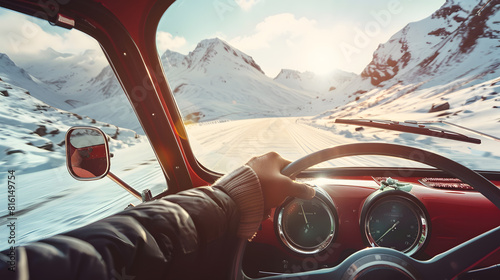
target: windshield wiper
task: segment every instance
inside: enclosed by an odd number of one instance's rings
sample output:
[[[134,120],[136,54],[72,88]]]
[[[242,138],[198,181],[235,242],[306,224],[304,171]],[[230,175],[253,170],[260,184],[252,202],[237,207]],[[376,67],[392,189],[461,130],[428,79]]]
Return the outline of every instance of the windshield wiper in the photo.
[[[484,137],[489,138],[493,140],[498,141],[500,142],[500,138],[496,137],[492,135],[488,134],[469,128],[459,125],[449,122],[439,120],[441,121],[421,121],[416,123],[421,124],[425,124],[440,123],[448,125],[457,127],[471,132],[475,134],[480,135]]]
[[[334,123],[355,125],[379,128],[384,129],[405,132],[448,139],[477,144],[481,144],[481,140],[476,138],[472,138],[462,134],[447,130],[435,127],[422,124],[415,121],[407,121],[403,122],[384,120],[356,119],[336,119]]]

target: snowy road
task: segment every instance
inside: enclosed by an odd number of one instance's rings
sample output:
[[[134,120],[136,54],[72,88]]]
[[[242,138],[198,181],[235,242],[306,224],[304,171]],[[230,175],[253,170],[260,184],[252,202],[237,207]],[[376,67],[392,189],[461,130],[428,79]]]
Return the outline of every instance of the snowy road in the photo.
[[[224,173],[228,172],[245,163],[252,157],[272,151],[276,151],[286,158],[293,161],[313,152],[337,145],[361,142],[382,142],[399,144],[431,150],[437,153],[451,158],[473,169],[484,169],[484,160],[493,161],[500,161],[500,156],[493,152],[498,149],[498,142],[483,138],[483,144],[470,147],[462,142],[387,130],[366,128],[357,132],[353,126],[337,125],[328,128],[324,127],[319,128],[307,124],[299,118],[265,118],[192,125],[187,128],[194,152],[200,162],[210,169]],[[364,156],[342,158],[320,164],[318,167],[346,166],[409,167],[423,168],[428,166],[416,162],[401,159],[377,156]]]
[[[300,122],[300,118],[263,118],[246,120],[194,125],[188,127],[188,132],[193,149],[201,163],[211,169],[221,172],[227,172],[245,163],[253,156],[260,155],[272,151],[276,151],[284,157],[292,161],[319,150],[337,145],[358,142],[353,139],[349,139],[342,135],[338,135],[326,130],[316,128]],[[361,163],[359,158],[346,158],[335,161],[341,165],[356,165]],[[374,163],[375,158],[363,157],[363,164]],[[330,162],[322,165],[323,167],[337,165]]]

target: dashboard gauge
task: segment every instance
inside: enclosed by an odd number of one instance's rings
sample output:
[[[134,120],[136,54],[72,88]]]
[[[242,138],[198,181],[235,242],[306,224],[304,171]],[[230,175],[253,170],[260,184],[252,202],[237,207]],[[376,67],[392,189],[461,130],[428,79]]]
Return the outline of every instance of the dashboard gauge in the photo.
[[[306,200],[295,198],[289,198],[276,210],[275,223],[276,231],[282,243],[288,248],[297,253],[304,254],[313,254],[322,251],[331,243],[334,238],[337,227],[337,214],[332,201],[318,188],[315,197],[310,200]]]
[[[391,248],[413,256],[425,243],[429,230],[427,217],[420,202],[407,192],[397,191],[384,191],[368,198],[363,207],[361,220],[361,224],[363,235],[367,244],[372,247],[384,247]]]

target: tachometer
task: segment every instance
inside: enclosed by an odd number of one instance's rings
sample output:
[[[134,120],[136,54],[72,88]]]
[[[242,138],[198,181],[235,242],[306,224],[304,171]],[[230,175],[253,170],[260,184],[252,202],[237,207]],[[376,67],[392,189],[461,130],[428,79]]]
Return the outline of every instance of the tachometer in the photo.
[[[294,198],[287,199],[283,205],[277,209],[275,218],[276,230],[283,244],[294,252],[304,254],[313,254],[322,251],[331,243],[334,238],[337,226],[337,215],[333,203],[327,196],[317,189],[316,196],[310,200],[306,200]]]
[[[385,247],[392,248],[410,255],[415,254],[425,243],[429,230],[426,215],[420,203],[412,196],[406,192],[398,191],[384,191],[368,198],[363,207],[361,222],[363,236],[368,245],[374,247]]]

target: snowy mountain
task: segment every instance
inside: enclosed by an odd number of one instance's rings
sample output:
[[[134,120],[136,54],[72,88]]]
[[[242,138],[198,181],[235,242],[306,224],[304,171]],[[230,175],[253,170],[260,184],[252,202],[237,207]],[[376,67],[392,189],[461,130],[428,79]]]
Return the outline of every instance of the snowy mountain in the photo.
[[[41,52],[37,59],[22,67],[18,66],[5,54],[0,54],[0,78],[11,84],[27,90],[33,96],[53,107],[88,116],[94,119],[111,122],[115,125],[128,128],[143,134],[142,129],[137,119],[128,117],[134,113],[129,101],[123,97],[123,91],[110,66],[103,67],[101,59],[102,53],[89,50],[81,54],[62,54],[50,48]]]
[[[417,113],[417,118],[430,119],[444,113],[449,118],[466,117],[466,112],[496,109],[496,88],[500,58],[498,54],[500,21],[498,11],[499,7],[493,2],[485,6],[486,0],[464,1],[449,0],[437,11],[426,19],[409,24],[374,51],[373,59],[360,75],[338,71],[326,78],[310,73],[284,69],[273,79],[266,76],[261,68],[253,58],[217,38],[201,41],[191,53],[185,55],[168,50],[160,57],[171,87],[184,118],[189,121],[205,121],[215,119],[237,119],[250,117],[304,115],[327,111],[316,118],[332,118],[344,116],[375,116],[390,113]],[[0,75],[6,82],[26,89],[35,97],[54,107],[89,116],[97,120],[113,120],[114,125],[140,131],[140,126],[137,120],[125,117],[134,111],[128,101],[121,96],[122,90],[110,67],[100,68],[100,55],[90,51],[77,55],[60,53],[51,49],[46,49],[35,64],[18,67],[5,55],[0,55]],[[435,108],[447,108],[444,112],[434,113]],[[470,108],[486,104],[480,108]],[[476,12],[484,6],[481,13]]]
[[[220,39],[208,39],[200,42],[187,56],[167,50],[162,57],[162,62],[182,113],[187,121],[210,120],[220,118],[234,119],[264,116],[285,116],[302,113],[305,104],[318,96],[319,89],[311,89],[313,82],[308,86],[288,88],[286,84],[267,77],[252,57],[236,49]],[[135,118],[126,117],[134,113],[127,99],[123,97],[123,91],[110,66],[101,68],[100,58],[102,54],[90,51],[79,54],[63,54],[50,48],[40,53],[36,60],[20,68],[11,61],[0,62],[0,67],[6,68],[0,74],[14,85],[27,89],[36,97],[52,106],[82,115],[87,115],[97,120],[109,121],[120,127],[125,127],[143,133],[139,123]],[[331,88],[329,82],[325,82],[325,88]],[[331,83],[341,83],[340,79]]]
[[[5,54],[0,53],[0,78],[6,83],[23,88],[33,96],[46,102],[52,106],[65,109],[71,106],[65,102],[65,98],[58,94],[54,88],[38,79],[33,76],[24,69],[18,66]]]
[[[500,91],[500,42],[500,6],[494,1],[485,6],[488,1],[464,1],[448,0],[443,6],[429,17],[417,22],[411,23],[394,35],[374,52],[373,59],[358,78],[343,89],[345,98],[329,105],[331,109],[315,118],[325,120],[341,117],[391,118],[401,119],[401,114],[416,120],[434,120],[440,118],[448,118],[466,125],[479,115],[489,116],[488,124],[473,123],[478,130],[483,125],[489,131],[499,118],[499,112],[500,100],[497,96]],[[477,12],[482,8],[481,14]]]
[[[192,71],[196,71],[205,73],[210,72],[219,72],[219,66],[224,65],[225,69],[238,70],[249,70],[254,73],[265,74],[260,67],[253,59],[253,58],[234,48],[222,40],[217,38],[212,39],[207,39],[200,42],[195,49],[186,56],[184,58],[182,62],[186,62],[186,68]],[[169,64],[180,66],[179,63],[174,63],[181,58],[179,55],[174,55],[173,62]]]
[[[70,54],[58,52],[51,48],[48,48],[37,55],[35,61],[24,62],[20,64],[26,71],[46,84],[55,87],[59,93],[70,95],[75,94],[85,89],[85,85],[93,78],[97,76],[104,66],[103,62],[105,59],[103,53],[96,50],[88,50],[79,54]]]
[[[161,58],[168,78],[177,102],[186,119],[191,121],[206,120],[221,118],[237,119],[242,118],[268,116],[286,116],[297,112],[299,108],[317,95],[304,90],[292,89],[266,76],[260,67],[251,57],[236,49],[220,39],[216,38],[201,41],[194,50],[187,55],[183,55],[172,51],[166,51]]]
[[[30,94],[26,89],[15,86],[3,80],[4,75],[0,74],[0,165],[26,172],[49,169],[64,165],[65,159],[65,133],[72,126],[92,126],[101,128],[104,132],[111,136],[110,146],[114,148],[125,147],[141,141],[140,137],[132,130],[121,128],[110,124],[99,122],[91,118],[55,108],[39,100]]]
[[[353,73],[346,72],[341,70],[336,71],[327,76],[316,75],[315,73],[307,71],[308,72],[300,72],[296,70],[286,69],[282,69],[278,75],[273,79],[276,81],[290,88],[312,92],[323,94],[342,88],[354,79],[357,75]]]
[[[491,45],[491,39],[480,43],[476,40],[497,38],[498,24],[496,12],[498,8],[494,4],[488,5],[480,15],[475,14],[485,3],[484,1],[453,1],[449,0],[442,7],[428,18],[415,23],[411,23],[395,35],[386,43],[380,46],[374,54],[372,62],[363,71],[362,76],[370,78],[373,85],[377,85],[396,76],[406,76],[405,81],[418,82],[424,79],[418,79],[422,75],[438,75],[447,73],[452,68],[457,68],[457,64],[463,64],[463,59],[475,55],[471,53],[477,46],[480,51],[487,51],[493,55],[498,44]],[[474,67],[483,65],[484,61],[477,61],[476,65],[468,65]],[[457,76],[448,75],[450,83]],[[412,76],[417,73],[421,75]]]
[[[109,122],[115,125],[133,130],[141,134],[145,134],[137,118],[131,117],[136,115],[129,101],[125,96],[123,90],[110,66],[105,66],[98,75],[92,78],[86,83],[82,85],[81,93],[71,96],[72,103],[78,104],[71,111],[79,114],[91,116],[92,118]]]

